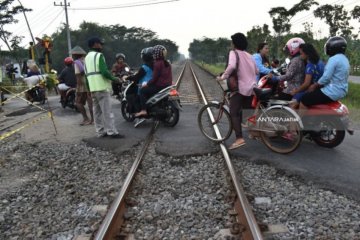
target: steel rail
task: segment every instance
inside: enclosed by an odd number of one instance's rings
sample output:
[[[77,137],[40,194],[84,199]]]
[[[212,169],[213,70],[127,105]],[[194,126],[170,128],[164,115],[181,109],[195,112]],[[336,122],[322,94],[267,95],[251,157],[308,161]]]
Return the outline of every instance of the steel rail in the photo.
[[[120,191],[114,200],[107,214],[95,236],[94,240],[104,240],[113,239],[117,231],[118,231],[117,226],[121,226],[123,219],[123,215],[125,212],[125,199],[127,195],[129,189],[137,172],[138,167],[140,164],[143,158],[155,132],[160,122],[156,121],[153,126],[151,130],[147,136],[144,143],[129,172]],[[180,82],[187,64],[186,62],[175,84],[178,89]]]
[[[220,147],[228,168],[238,197],[241,205],[241,209],[244,211],[239,214],[245,216],[245,222],[240,222],[243,224],[250,230],[250,234],[245,231],[243,235],[244,239],[262,240],[263,238],[262,234],[254,215],[251,207],[247,199],[244,191],[242,185],[241,185],[237,176],[231,160],[227,150],[224,144],[220,142]],[[202,99],[205,105],[208,104],[205,94],[190,64],[189,65]],[[214,130],[218,139],[220,139],[221,135],[217,125],[214,125]],[[208,108],[208,115],[209,113],[210,120],[214,122],[214,117],[211,111]]]

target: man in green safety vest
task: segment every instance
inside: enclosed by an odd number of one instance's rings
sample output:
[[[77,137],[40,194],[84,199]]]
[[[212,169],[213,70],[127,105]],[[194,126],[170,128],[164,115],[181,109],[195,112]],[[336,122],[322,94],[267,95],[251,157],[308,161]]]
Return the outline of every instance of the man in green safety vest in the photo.
[[[96,37],[91,37],[88,41],[88,45],[90,49],[88,53],[85,58],[85,72],[87,79],[88,86],[92,96],[93,102],[94,122],[97,135],[99,137],[123,138],[123,135],[119,134],[114,124],[114,115],[112,111],[111,102],[110,89],[112,88],[111,81],[119,81],[119,79],[112,76],[107,67],[104,56],[101,52],[104,42],[100,38]]]

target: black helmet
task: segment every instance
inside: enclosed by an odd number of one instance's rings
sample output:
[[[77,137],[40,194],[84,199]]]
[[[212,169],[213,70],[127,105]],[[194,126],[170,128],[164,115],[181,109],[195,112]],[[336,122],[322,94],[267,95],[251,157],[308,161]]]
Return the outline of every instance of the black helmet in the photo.
[[[116,56],[116,60],[119,60],[117,59],[122,58],[124,61],[125,59],[125,55],[122,53],[117,53]]]
[[[153,47],[153,53],[154,59],[161,59],[161,58],[165,59],[167,54],[167,49],[162,45],[157,45]]]
[[[152,60],[153,58],[153,47],[150,47],[142,49],[141,53],[141,57],[143,61],[148,62]]]
[[[324,46],[324,51],[326,55],[332,56],[339,53],[345,53],[347,45],[347,42],[343,37],[337,36],[333,37],[330,37],[327,41]]]

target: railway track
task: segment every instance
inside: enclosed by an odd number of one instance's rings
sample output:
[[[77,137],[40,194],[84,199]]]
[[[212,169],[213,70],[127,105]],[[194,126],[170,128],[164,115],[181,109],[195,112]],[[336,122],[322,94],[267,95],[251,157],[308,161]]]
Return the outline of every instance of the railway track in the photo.
[[[148,148],[150,144],[154,134],[158,126],[159,122],[157,120],[153,125],[144,142],[142,147],[131,168],[125,180],[121,190],[113,202],[110,208],[95,237],[95,239],[113,239],[120,234],[122,231],[121,227],[124,221],[124,216],[126,208],[126,198],[130,188],[133,183],[136,176],[137,176],[139,167]],[[178,87],[186,66],[185,64],[177,80],[176,85],[178,89]]]
[[[148,222],[150,226],[154,220],[161,218],[155,214],[146,214],[146,209],[139,210],[139,205],[150,206],[145,203],[141,204],[145,198],[138,196],[145,193],[146,197],[150,197],[147,193],[153,190],[146,190],[146,187],[136,186],[148,182],[147,177],[148,171],[153,171],[152,161],[156,161],[150,157],[146,158],[147,152],[154,152],[152,141],[159,123],[155,122],[147,136],[119,193],[116,197],[96,234],[94,239],[130,239],[134,238],[147,239],[148,236],[140,229],[136,229],[138,222]],[[221,186],[219,191],[225,191],[223,202],[224,207],[221,211],[226,213],[218,214],[216,220],[222,228],[229,227],[232,235],[244,239],[262,239],[261,233],[241,185],[233,167],[228,153],[224,144],[219,144],[220,148],[227,167],[226,170],[219,179],[227,179],[227,175],[231,176],[231,184],[234,186]],[[187,104],[198,104],[202,102],[206,103],[210,99],[216,98],[215,93],[205,96],[202,84],[200,84],[190,63],[185,63],[177,80],[176,84],[181,96],[181,102]],[[164,186],[159,183],[159,192],[166,191],[170,191],[171,196],[169,201],[177,201],[176,197],[182,192],[176,193],[177,189],[176,184],[183,181],[174,179],[177,183],[173,186]],[[160,233],[156,233],[155,228],[149,227],[149,233],[164,234],[161,229],[169,229],[165,220],[157,220],[157,224],[160,228]],[[189,215],[184,224],[193,229],[195,224]],[[183,165],[179,159],[169,159],[170,165]],[[155,208],[160,213],[165,208],[156,202]],[[172,209],[168,209],[164,214],[169,214],[176,215],[180,210],[172,212]],[[169,174],[165,176],[157,176],[159,179],[168,178]],[[226,223],[221,223],[220,218],[226,219]],[[194,81],[182,79],[191,77]],[[181,225],[182,220],[179,216],[179,225]],[[160,181],[152,178],[148,181]],[[172,231],[179,231],[176,227]],[[187,173],[177,172],[180,175]],[[142,237],[135,236],[139,233]],[[158,200],[151,199],[149,202]],[[197,191],[202,191],[202,189],[197,189]],[[228,208],[228,212],[223,210]]]

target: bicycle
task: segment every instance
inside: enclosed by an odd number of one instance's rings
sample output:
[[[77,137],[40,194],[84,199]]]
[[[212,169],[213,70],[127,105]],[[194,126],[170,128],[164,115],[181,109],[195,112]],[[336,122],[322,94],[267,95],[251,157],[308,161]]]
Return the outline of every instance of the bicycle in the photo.
[[[288,106],[288,101],[272,100],[270,98],[272,90],[268,88],[254,88],[254,94],[253,107],[255,107],[253,115],[246,119],[250,136],[254,138],[260,138],[265,145],[270,149],[275,152],[284,154],[289,153],[297,149],[301,142],[302,138],[302,131],[303,125],[301,120],[297,113]],[[198,125],[203,135],[210,140],[216,142],[222,142],[226,140],[230,137],[233,128],[229,108],[229,99],[232,94],[228,92],[223,87],[224,93],[223,98],[221,102],[213,101],[204,106],[199,110],[198,117]],[[216,136],[213,126],[215,125],[219,128],[220,136]],[[212,112],[213,118],[209,117],[208,112]]]

